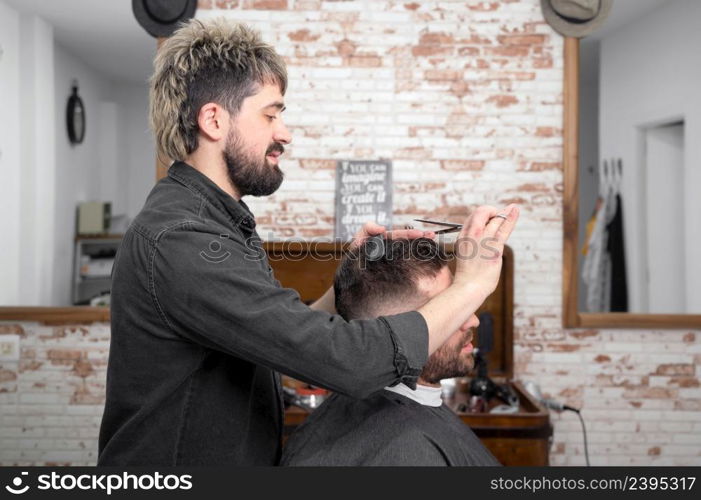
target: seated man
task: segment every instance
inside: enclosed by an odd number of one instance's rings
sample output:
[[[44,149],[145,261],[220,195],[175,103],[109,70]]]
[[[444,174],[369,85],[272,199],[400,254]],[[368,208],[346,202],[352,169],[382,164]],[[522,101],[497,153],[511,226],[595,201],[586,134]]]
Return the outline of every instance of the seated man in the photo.
[[[281,465],[300,466],[304,465],[335,466],[392,465],[435,466],[499,465],[496,460],[475,435],[441,400],[441,379],[465,375],[473,366],[471,329],[480,323],[474,314],[446,343],[429,358],[414,389],[402,384],[386,388],[360,401],[336,393],[310,415],[290,438],[283,453]],[[413,240],[387,240],[372,238],[340,263],[334,282],[336,310],[347,320],[373,318],[417,309],[450,285],[452,280],[446,256],[435,242],[425,238]]]

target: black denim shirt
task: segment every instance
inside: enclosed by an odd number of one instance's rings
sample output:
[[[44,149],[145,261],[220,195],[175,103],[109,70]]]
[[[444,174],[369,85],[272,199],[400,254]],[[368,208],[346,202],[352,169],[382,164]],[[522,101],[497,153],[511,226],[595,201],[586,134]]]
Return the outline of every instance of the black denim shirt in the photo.
[[[293,290],[282,288],[274,278],[256,232],[254,218],[245,205],[226,194],[201,173],[185,163],[177,162],[151,192],[145,205],[124,236],[113,270],[111,313],[112,335],[107,375],[107,394],[99,441],[99,465],[274,465],[279,460],[283,410],[278,372],[354,397],[363,397],[399,381],[413,386],[427,358],[428,330],[422,315],[412,312],[377,319],[346,322],[340,316],[310,309]]]

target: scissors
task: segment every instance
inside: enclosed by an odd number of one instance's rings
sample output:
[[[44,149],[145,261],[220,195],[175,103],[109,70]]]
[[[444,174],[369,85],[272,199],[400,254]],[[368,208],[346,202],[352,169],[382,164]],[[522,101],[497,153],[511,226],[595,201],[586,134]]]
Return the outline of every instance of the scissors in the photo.
[[[458,232],[462,229],[463,225],[462,224],[458,224],[446,222],[442,222],[422,219],[414,219],[414,221],[425,223],[438,225],[442,226],[446,226],[446,228],[433,232],[436,234],[445,234],[449,233]],[[503,214],[497,214],[491,218],[501,218],[506,220],[507,216]]]
[[[449,233],[458,232],[463,228],[462,224],[458,224],[428,220],[420,219],[414,219],[414,221],[425,223],[438,225],[442,226],[446,226],[446,228],[433,232],[436,234],[444,234]]]

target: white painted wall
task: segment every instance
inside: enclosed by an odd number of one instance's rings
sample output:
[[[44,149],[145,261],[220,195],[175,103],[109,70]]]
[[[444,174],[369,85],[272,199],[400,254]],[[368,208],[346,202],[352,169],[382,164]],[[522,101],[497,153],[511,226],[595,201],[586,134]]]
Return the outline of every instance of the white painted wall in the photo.
[[[640,180],[644,178],[642,174],[642,127],[683,119],[685,124],[685,190],[684,205],[686,214],[701,214],[701,198],[698,194],[701,183],[701,107],[701,32],[698,28],[698,21],[701,17],[701,2],[694,0],[674,0],[603,39],[601,49],[600,126],[600,153],[602,158],[621,157],[624,165],[623,192],[629,287],[629,303],[631,311],[639,311],[645,284],[641,270],[643,263],[640,247],[645,237],[645,225],[635,217],[644,211],[646,202]],[[684,225],[686,232],[685,270],[687,275],[686,286],[687,305],[690,312],[701,313],[701,261],[698,257],[698,249],[701,244],[701,224],[691,216]],[[668,213],[668,224],[683,224],[683,214]]]
[[[97,200],[111,201],[113,213],[122,213],[126,211],[126,177],[120,167],[118,155],[120,149],[119,145],[120,129],[118,106],[115,102],[101,100],[95,114],[98,121],[98,148],[95,160],[97,167],[95,173],[98,186],[93,197]]]
[[[651,128],[646,131],[645,173],[647,180],[647,210],[645,216],[647,223],[647,260],[649,269],[648,308],[649,313],[670,313],[683,314],[687,312],[685,264],[686,225],[695,218],[684,212],[684,125],[676,125]],[[669,213],[680,214],[678,224],[669,224]],[[653,265],[656,263],[664,263],[664,265]]]
[[[54,200],[54,127],[51,118],[54,109],[53,80],[53,28],[37,16],[22,15],[0,2],[0,43],[2,50],[0,61],[0,114],[3,118],[0,128],[0,163],[3,179],[0,189],[0,206],[4,215],[1,225],[3,240],[0,251],[0,303],[10,305],[46,305],[50,303],[53,259],[52,238],[54,228],[51,217]]]
[[[3,217],[0,228],[7,241],[0,248],[0,305],[69,305],[73,260],[76,204],[82,201],[98,200],[112,202],[114,214],[136,215],[153,185],[155,177],[154,147],[147,123],[148,94],[146,82],[142,85],[113,82],[55,43],[52,26],[39,17],[18,12],[0,0],[0,116],[7,118],[0,123],[0,166],[4,181],[0,185],[0,209],[11,216]],[[66,129],[66,106],[74,79],[78,81],[79,93],[85,105],[87,127],[84,142],[75,146],[70,145]]]
[[[73,240],[76,203],[83,201],[110,201],[113,215],[127,214],[131,219],[138,213],[155,181],[155,157],[152,136],[148,128],[148,89],[146,84],[136,85],[110,81],[56,44],[56,101],[62,103],[56,114],[57,147],[56,154],[60,173],[57,188],[58,197],[56,215],[57,230],[55,247],[58,262],[54,273],[56,285],[53,296],[54,303],[68,303],[73,257]],[[85,105],[88,126],[84,142],[76,146],[70,146],[65,129],[65,106],[74,78],[79,81],[79,92]]]
[[[21,178],[20,163],[19,99],[20,77],[19,79],[20,44],[19,40],[20,22],[18,13],[0,1],[0,114],[3,118],[0,122],[0,174],[3,180],[0,184],[0,213],[5,214],[0,219],[0,232],[3,236],[3,242],[0,246],[0,304],[10,304],[17,300],[19,291],[19,278],[20,226],[19,211]]]
[[[111,201],[112,193],[103,191],[103,177],[106,184],[111,180],[109,174],[101,174],[104,167],[110,168],[114,165],[112,157],[116,149],[117,118],[114,104],[104,104],[111,97],[112,83],[60,46],[54,45],[55,67],[55,99],[57,104],[53,118],[56,141],[55,154],[57,171],[56,180],[56,200],[54,212],[55,239],[53,245],[56,264],[53,269],[54,283],[52,294],[52,304],[70,304],[70,286],[73,263],[75,224],[75,212],[77,204],[84,201]],[[78,82],[79,94],[85,106],[86,130],[84,141],[78,145],[71,145],[66,130],[66,106],[74,81]],[[124,189],[117,182],[112,189],[119,191]]]
[[[21,136],[20,140],[21,148],[20,169],[21,181],[20,220],[20,283],[19,304],[52,305],[53,270],[56,263],[53,244],[56,229],[53,218],[56,196],[55,127],[50,117],[55,113],[53,34],[53,27],[37,16],[22,14],[20,18],[20,76],[21,86],[19,91]]]
[[[120,176],[126,176],[125,203],[126,210],[122,212],[127,214],[132,220],[141,209],[147,196],[155,183],[155,145],[152,134],[148,125],[148,85],[145,81],[142,85],[126,84],[114,85],[112,96],[117,104],[120,124],[119,149],[119,161],[115,167]]]

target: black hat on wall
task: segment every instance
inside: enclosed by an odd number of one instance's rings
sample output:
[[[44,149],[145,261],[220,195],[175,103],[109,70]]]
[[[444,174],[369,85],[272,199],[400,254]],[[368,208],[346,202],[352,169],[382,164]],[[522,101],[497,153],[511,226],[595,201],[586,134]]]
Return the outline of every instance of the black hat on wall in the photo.
[[[613,0],[541,0],[542,11],[545,19],[554,30],[566,37],[581,38],[591,33],[603,24],[610,11]]]
[[[176,30],[181,22],[185,22],[194,16],[197,6],[197,0],[132,0],[132,7],[134,15],[139,24],[151,35],[155,37],[168,37]]]

